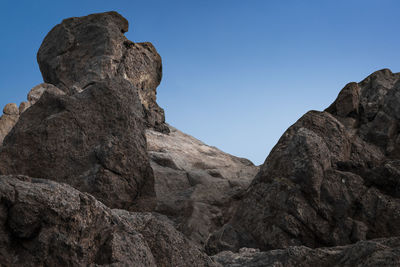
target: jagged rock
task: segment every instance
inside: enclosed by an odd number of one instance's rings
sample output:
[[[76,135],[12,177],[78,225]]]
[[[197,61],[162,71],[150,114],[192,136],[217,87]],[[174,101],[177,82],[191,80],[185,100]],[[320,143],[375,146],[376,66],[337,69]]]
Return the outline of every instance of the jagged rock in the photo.
[[[0,156],[0,174],[22,174],[34,177],[40,177],[70,184],[81,191],[89,192],[108,206],[133,210],[151,210],[154,205],[154,186],[153,173],[149,163],[142,119],[143,113],[139,99],[134,89],[130,83],[123,79],[114,79],[94,83],[86,88],[83,92],[72,95],[62,95],[56,90],[47,90],[36,103],[22,114],[18,123],[4,141]]]
[[[111,210],[88,194],[80,192],[67,185],[47,180],[31,178],[24,176],[0,176],[0,261],[2,265],[9,266],[158,266],[215,266],[212,260],[198,249],[180,233],[176,231],[166,218],[159,215],[148,213],[132,213],[122,210]]]
[[[167,215],[175,222],[180,230],[198,244],[203,246],[209,235],[230,219],[238,201],[259,169],[248,160],[238,158],[223,152],[216,148],[208,146],[193,137],[183,133],[173,127],[169,126],[171,132],[167,135],[150,129],[146,131],[148,149],[155,178],[155,189],[157,197],[157,211]]]
[[[290,247],[286,249],[277,250],[273,250],[265,252],[261,252],[257,249],[242,248],[238,253],[233,253],[229,251],[221,252],[212,258],[223,266],[230,267],[237,267],[241,266],[252,267],[279,266],[292,267],[324,266],[329,267],[337,266],[360,267],[391,266],[395,267],[400,265],[400,237],[386,239],[379,239],[368,241],[361,241],[353,245],[338,247],[312,249],[304,246]]]
[[[145,113],[148,125],[160,131],[168,131],[164,124],[165,120],[163,109],[156,104],[156,89],[162,78],[162,67],[161,58],[152,44],[147,42],[143,43],[135,43],[127,39],[123,34],[128,31],[128,21],[116,12],[106,12],[83,17],[66,19],[52,29],[45,38],[39,50],[37,58],[45,82],[52,84],[69,94],[84,90],[94,82],[115,77],[121,77],[133,84],[132,90],[138,90]]]
[[[311,111],[306,114],[287,130],[273,149],[246,193],[231,221],[215,233],[209,240],[207,249],[211,254],[225,249],[236,251],[241,247],[256,247],[264,250],[269,249],[285,248],[289,246],[304,245],[312,248],[326,246],[333,246],[349,244],[362,240],[400,235],[400,155],[399,129],[400,115],[400,74],[393,74],[388,70],[382,70],[373,74],[358,84],[352,83],[346,86],[340,93],[337,100],[324,112]]]

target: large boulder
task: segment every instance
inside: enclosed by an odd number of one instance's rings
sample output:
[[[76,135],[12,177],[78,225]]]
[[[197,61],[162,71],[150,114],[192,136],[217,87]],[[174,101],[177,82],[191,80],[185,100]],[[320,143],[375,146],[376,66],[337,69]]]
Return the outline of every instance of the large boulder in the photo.
[[[147,42],[143,43],[135,43],[127,39],[124,34],[128,29],[128,21],[116,12],[107,12],[80,17],[76,17],[63,20],[61,24],[56,25],[46,36],[38,52],[37,59],[45,82],[52,84],[69,94],[75,93],[84,90],[94,82],[119,77],[128,80],[132,85],[131,90],[138,91],[140,99],[144,109],[148,126],[164,132],[168,130],[164,125],[165,118],[163,109],[156,104],[156,89],[162,78],[162,67],[161,58],[152,44]]]
[[[336,101],[325,112],[309,111],[285,132],[264,163],[234,215],[232,220],[214,234],[208,241],[208,252],[213,253],[226,249],[236,251],[241,247],[256,247],[264,250],[303,245],[313,248],[318,247],[344,245],[363,240],[400,235],[400,137],[400,74],[394,74],[388,70],[382,70],[371,75],[360,83],[351,83],[341,91]]]
[[[180,233],[176,231],[166,218],[159,215],[148,213],[133,213],[123,210],[111,210],[88,194],[82,193],[65,184],[60,184],[52,181],[21,176],[0,176],[0,259],[1,265],[8,266],[157,266],[215,266],[212,260],[197,248]]]
[[[39,100],[22,114],[17,124],[5,139],[0,154],[0,174],[21,174],[55,180],[69,184],[81,191],[88,192],[108,206],[116,208],[122,208],[130,210],[151,210],[154,205],[154,181],[146,150],[146,141],[144,133],[143,114],[140,101],[134,87],[126,79],[114,78],[110,80],[105,80],[91,84],[83,92],[70,95],[59,94],[59,90],[46,90]]]
[[[164,134],[150,129],[146,131],[148,151],[155,178],[155,189],[157,197],[157,211],[170,217],[176,223],[177,228],[198,244],[203,247],[210,234],[220,227],[230,219],[239,200],[251,182],[258,170],[249,160],[232,156],[214,147],[209,146],[189,135],[185,134],[169,125],[170,133]]]

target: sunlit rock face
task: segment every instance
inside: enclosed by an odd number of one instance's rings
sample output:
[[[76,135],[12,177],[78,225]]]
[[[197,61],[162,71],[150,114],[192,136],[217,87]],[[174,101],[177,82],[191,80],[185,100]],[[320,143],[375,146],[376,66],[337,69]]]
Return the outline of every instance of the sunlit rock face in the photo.
[[[213,235],[208,242],[208,252],[213,253],[227,249],[236,251],[241,247],[254,247],[266,250],[302,245],[313,248],[318,247],[350,244],[362,240],[400,235],[400,142],[400,74],[385,69],[372,74],[360,83],[351,83],[345,86],[333,104],[324,112],[312,111],[307,113],[285,132],[264,163],[238,208],[232,220]]]
[[[210,234],[220,227],[230,219],[241,197],[258,171],[258,167],[253,165],[248,159],[239,158],[223,152],[217,148],[209,146],[191,136],[184,133],[169,125],[170,133],[164,134],[150,129],[146,130],[147,144],[151,165],[154,171],[155,181],[155,189],[157,197],[157,206],[156,211],[167,215],[176,223],[176,227],[198,244],[204,246]]]

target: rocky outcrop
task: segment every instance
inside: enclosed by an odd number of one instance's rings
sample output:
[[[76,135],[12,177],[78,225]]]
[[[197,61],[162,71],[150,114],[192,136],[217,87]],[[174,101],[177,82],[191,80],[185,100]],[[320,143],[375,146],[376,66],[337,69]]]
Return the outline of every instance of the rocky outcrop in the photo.
[[[11,103],[6,105],[3,111],[3,115],[0,119],[0,147],[5,137],[11,130],[17,122],[19,118],[19,116],[31,106],[38,101],[43,93],[47,90],[52,91],[50,93],[63,95],[65,93],[56,87],[50,84],[43,83],[36,86],[30,90],[27,97],[28,101],[21,102],[19,108],[15,103]]]
[[[220,227],[230,219],[235,209],[236,205],[258,170],[249,160],[232,156],[217,149],[206,145],[200,141],[170,126],[170,134],[164,134],[150,129],[146,131],[148,151],[155,177],[155,189],[157,197],[157,211],[167,215],[177,224],[177,228],[198,244],[203,246],[211,233]]]
[[[16,104],[14,103],[10,103],[5,106],[3,110],[3,114],[0,118],[0,147],[4,139],[9,132],[14,126],[18,120],[19,116],[19,110]]]
[[[155,266],[215,266],[211,259],[206,256],[181,234],[174,229],[165,217],[149,213],[132,213],[122,210],[111,210],[88,194],[80,192],[67,185],[47,180],[30,178],[25,176],[0,176],[0,263],[5,266]]]
[[[142,121],[143,113],[139,99],[132,85],[124,79],[115,79],[92,83],[83,92],[70,95],[62,95],[56,90],[47,90],[36,103],[22,114],[18,122],[11,132],[4,141],[0,156],[0,174],[22,174],[34,177],[40,177],[70,184],[78,190],[90,193],[109,207],[120,208],[131,210],[151,210],[154,205],[154,186],[153,173],[148,160],[144,130],[144,126]]]
[[[125,79],[132,84],[131,91],[138,91],[148,126],[164,132],[168,130],[164,125],[165,118],[163,109],[156,104],[156,89],[162,78],[162,67],[161,58],[152,44],[147,42],[143,43],[135,43],[127,39],[124,34],[128,29],[128,21],[115,11],[90,15],[83,17],[66,19],[52,29],[45,38],[38,52],[37,59],[45,82],[52,84],[69,94],[73,94],[82,91],[95,82],[116,77]]]
[[[293,267],[324,266],[329,267],[340,266],[362,267],[389,266],[394,267],[400,265],[400,238],[381,239],[366,241],[361,241],[353,245],[337,247],[312,249],[304,246],[297,246],[279,250],[273,250],[265,252],[261,252],[257,249],[242,248],[238,253],[233,253],[229,251],[222,252],[212,257],[223,266],[230,267],[236,267],[240,266],[253,267],[278,266]]]
[[[208,243],[208,252],[213,253],[226,249],[236,251],[241,247],[254,247],[266,250],[302,245],[312,248],[350,244],[362,240],[400,235],[400,155],[400,127],[400,74],[394,74],[389,70],[380,70],[359,83],[350,83],[342,90],[334,103],[325,112],[309,111],[285,132],[264,163],[238,208],[232,220],[212,236]]]

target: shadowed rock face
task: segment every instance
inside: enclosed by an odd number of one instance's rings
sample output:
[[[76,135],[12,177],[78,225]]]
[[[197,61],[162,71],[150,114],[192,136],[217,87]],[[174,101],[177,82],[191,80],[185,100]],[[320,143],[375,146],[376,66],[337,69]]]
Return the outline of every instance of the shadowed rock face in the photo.
[[[67,185],[47,180],[30,178],[25,176],[0,176],[0,262],[6,266],[142,266],[215,266],[212,260],[200,251],[180,233],[176,231],[165,217],[149,213],[132,213],[122,210],[111,210],[88,194],[80,192]]]
[[[162,67],[161,58],[152,44],[147,42],[143,43],[135,43],[127,39],[124,34],[128,29],[128,21],[116,12],[108,12],[106,13],[94,14],[83,17],[66,19],[52,29],[45,38],[38,52],[37,59],[45,82],[52,84],[69,94],[84,90],[94,82],[119,77],[127,80],[133,85],[132,90],[137,90],[145,112],[145,118],[149,126],[161,131],[169,130],[164,125],[165,118],[163,109],[156,104],[156,89],[162,78]]]
[[[131,84],[125,80],[114,78],[113,80],[97,82],[87,87],[83,92],[67,95],[54,94],[53,90],[47,91],[41,96],[40,100],[22,114],[19,121],[5,140],[0,155],[0,174],[22,174],[34,177],[40,177],[70,184],[81,191],[90,193],[110,207],[134,210],[151,210],[154,204],[154,186],[153,173],[149,163],[146,148],[146,140],[144,135],[143,114],[140,101]]]
[[[155,189],[157,197],[157,206],[156,211],[167,215],[176,223],[177,228],[198,244],[203,247],[210,234],[220,227],[230,219],[238,202],[259,169],[248,160],[232,156],[206,144],[170,126],[170,134],[164,134],[150,129],[146,130],[147,144],[151,165],[154,171],[155,181]]]
[[[400,156],[399,152],[400,146],[399,124],[400,120],[400,74],[393,74],[388,69],[374,73],[361,82],[348,84],[340,93],[335,102],[325,112],[309,111],[285,132],[266,160],[247,192],[232,220],[210,238],[208,244],[209,253],[213,253],[226,249],[237,251],[241,247],[256,247],[262,249],[285,248],[289,246],[304,245],[310,247],[333,246],[349,244],[362,240],[400,235]]]

